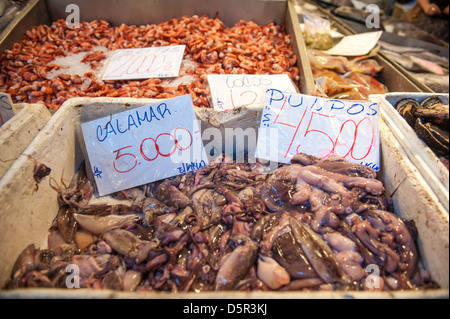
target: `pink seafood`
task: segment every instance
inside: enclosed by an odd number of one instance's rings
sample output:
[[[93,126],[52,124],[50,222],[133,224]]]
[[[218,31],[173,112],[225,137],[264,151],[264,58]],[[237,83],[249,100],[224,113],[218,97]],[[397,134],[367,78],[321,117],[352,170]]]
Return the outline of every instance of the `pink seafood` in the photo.
[[[238,282],[245,277],[256,260],[258,247],[250,238],[243,235],[240,234],[231,236],[229,240],[235,241],[238,245],[229,255],[225,255],[222,257],[221,264],[216,276],[216,280],[217,290],[227,290],[234,289]]]
[[[240,21],[235,26],[227,27],[219,19],[206,16],[193,16],[174,19],[162,23],[137,26],[124,24],[114,27],[102,20],[80,23],[80,28],[69,28],[63,19],[56,21],[49,26],[41,25],[27,30],[24,38],[15,44],[0,57],[0,90],[10,94],[14,102],[44,102],[49,109],[57,109],[68,99],[74,97],[124,97],[147,98],[169,98],[190,93],[195,106],[210,108],[206,78],[207,73],[226,74],[256,74],[287,73],[295,83],[299,84],[299,69],[295,66],[297,59],[293,52],[289,36],[285,33],[284,28],[273,23],[261,26],[249,21]],[[100,70],[109,54],[116,49],[153,47],[168,45],[187,45],[181,69],[179,81],[157,79],[110,81],[102,81],[99,77]]]
[[[267,285],[272,289],[277,289],[290,283],[290,276],[288,272],[282,267],[273,259],[267,256],[260,256],[258,260],[257,273],[258,277]]]

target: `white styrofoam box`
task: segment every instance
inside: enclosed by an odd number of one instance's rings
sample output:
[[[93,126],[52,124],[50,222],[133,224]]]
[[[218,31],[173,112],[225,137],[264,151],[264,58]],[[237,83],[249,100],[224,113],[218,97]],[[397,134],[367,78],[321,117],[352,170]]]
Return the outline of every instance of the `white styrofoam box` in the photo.
[[[377,101],[380,104],[381,116],[395,137],[404,148],[407,155],[410,160],[417,168],[430,188],[434,191],[439,199],[446,209],[448,214],[449,208],[449,171],[434,153],[417,135],[414,130],[398,112],[394,106],[397,102],[404,98],[412,98],[420,102],[426,98],[432,96],[440,96],[448,101],[450,95],[446,94],[414,93],[390,93],[382,95],[372,95],[370,98]]]
[[[44,126],[51,117],[51,114],[47,108],[43,103],[39,103],[35,104],[14,104],[15,116],[3,125],[0,129],[0,179],[23,151],[29,144],[33,140],[36,135]]]
[[[57,193],[49,186],[49,179],[69,181],[84,158],[76,137],[80,123],[130,108],[151,104],[154,100],[124,98],[75,98],[67,101],[50,120],[24,152],[53,169],[50,176],[45,177],[37,187],[33,177],[34,163],[24,156],[20,156],[0,182],[0,262],[0,286],[4,285],[10,276],[13,265],[17,257],[26,246],[32,243],[44,249],[47,245],[48,230],[58,211]],[[166,298],[355,298],[448,298],[449,294],[448,258],[449,250],[449,216],[433,192],[423,185],[423,180],[417,169],[408,159],[405,152],[383,121],[380,126],[382,160],[380,174],[388,194],[392,194],[396,212],[400,217],[414,220],[419,232],[419,241],[418,246],[422,262],[442,288],[422,291],[377,292],[357,291],[333,292],[214,292],[202,293],[158,293],[154,292],[138,293],[71,289],[63,290],[42,288],[36,289],[4,290],[0,292],[0,297],[9,298]],[[260,119],[261,109],[256,108],[239,113],[235,110],[219,116],[210,110],[196,110],[196,114],[205,123],[215,126],[219,117],[228,125],[242,123],[239,127],[255,127]],[[234,121],[235,117],[241,117],[242,121]]]

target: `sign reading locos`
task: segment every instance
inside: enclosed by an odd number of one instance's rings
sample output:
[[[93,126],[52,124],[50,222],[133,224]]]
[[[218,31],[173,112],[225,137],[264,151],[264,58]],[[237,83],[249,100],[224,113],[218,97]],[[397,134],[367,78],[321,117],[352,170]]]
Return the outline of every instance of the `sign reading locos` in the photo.
[[[89,159],[97,187],[100,196],[174,176],[186,171],[193,170],[206,166],[208,162],[201,137],[190,95],[185,95],[161,102],[111,115],[103,118],[81,124],[82,131]]]

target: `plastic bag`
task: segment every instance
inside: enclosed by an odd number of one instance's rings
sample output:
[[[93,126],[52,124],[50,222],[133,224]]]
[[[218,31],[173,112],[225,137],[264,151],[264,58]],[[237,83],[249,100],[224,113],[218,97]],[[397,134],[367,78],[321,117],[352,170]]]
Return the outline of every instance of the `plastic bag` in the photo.
[[[304,25],[303,34],[307,47],[319,50],[325,50],[329,49],[333,47],[333,39],[331,33],[331,29],[330,22],[316,15],[312,14],[307,14],[303,14],[304,21]]]
[[[334,56],[318,51],[319,50],[308,49],[307,51],[309,60],[313,69],[326,69],[335,71],[341,74],[348,72],[350,70],[349,66],[349,62],[347,58],[342,56]]]
[[[376,60],[372,59],[364,59],[360,60],[354,59],[356,60],[351,60],[349,63],[349,68],[351,72],[356,73],[364,74],[368,75],[375,76],[383,70],[383,68]]]

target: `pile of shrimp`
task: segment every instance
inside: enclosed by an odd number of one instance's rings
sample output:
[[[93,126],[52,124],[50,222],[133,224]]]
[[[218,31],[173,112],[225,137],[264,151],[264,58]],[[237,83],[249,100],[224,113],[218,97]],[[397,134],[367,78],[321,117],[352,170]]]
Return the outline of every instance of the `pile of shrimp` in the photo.
[[[68,99],[74,97],[123,97],[146,98],[170,98],[181,95],[191,94],[195,107],[210,107],[207,74],[288,74],[297,86],[299,82],[299,71],[296,66],[297,58],[293,52],[289,35],[285,33],[284,27],[273,23],[261,26],[249,21],[239,21],[234,27],[227,27],[219,19],[206,16],[193,16],[170,20],[163,23],[138,26],[124,24],[114,27],[105,21],[82,22],[78,28],[69,28],[64,20],[59,20],[50,25],[40,25],[27,31],[23,39],[0,56],[0,91],[10,94],[14,103],[32,103],[43,102],[50,109],[58,109]],[[166,46],[171,45],[186,45],[180,75],[190,79],[189,81],[170,81],[159,78],[139,80],[102,81],[99,72],[106,63],[108,55],[118,49],[123,49]],[[79,64],[88,67],[88,72],[79,71],[80,74],[64,71],[64,66],[58,65],[58,59],[74,56],[82,53],[86,54]]]
[[[419,290],[438,288],[437,284],[423,265],[416,245],[418,233],[414,221],[402,219],[394,213],[392,203],[373,169],[360,164],[351,163],[339,157],[319,158],[305,154],[296,154],[289,164],[280,165],[272,174],[263,163],[235,163],[229,156],[218,157],[210,164],[196,171],[115,193],[94,203],[94,188],[87,178],[84,166],[74,176],[69,186],[52,186],[58,193],[59,210],[49,230],[48,248],[39,248],[30,243],[20,254],[15,263],[6,289],[45,287],[108,289],[122,291],[152,292],[223,291],[229,290],[252,291],[333,291],[366,290],[370,291]]]

